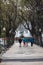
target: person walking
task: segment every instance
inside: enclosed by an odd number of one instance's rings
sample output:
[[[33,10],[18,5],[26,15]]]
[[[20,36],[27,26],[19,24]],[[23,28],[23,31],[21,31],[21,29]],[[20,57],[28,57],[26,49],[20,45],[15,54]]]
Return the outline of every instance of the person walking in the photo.
[[[18,47],[22,47],[21,46],[22,39],[20,37],[19,40],[20,46]]]

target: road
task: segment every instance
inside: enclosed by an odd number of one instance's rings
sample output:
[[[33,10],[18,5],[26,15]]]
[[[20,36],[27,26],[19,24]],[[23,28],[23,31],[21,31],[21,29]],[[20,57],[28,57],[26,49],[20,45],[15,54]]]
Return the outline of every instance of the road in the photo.
[[[38,64],[36,65],[43,65],[43,48],[38,46],[34,44],[32,48],[30,45],[30,43],[29,43],[27,48],[26,46],[24,47],[22,42],[22,47],[19,47],[19,43],[17,42],[18,43],[14,43],[12,47],[5,53],[2,55],[2,59],[3,59],[1,64],[0,65],[25,65],[23,64],[28,65],[30,64],[31,65],[35,64],[34,65]]]

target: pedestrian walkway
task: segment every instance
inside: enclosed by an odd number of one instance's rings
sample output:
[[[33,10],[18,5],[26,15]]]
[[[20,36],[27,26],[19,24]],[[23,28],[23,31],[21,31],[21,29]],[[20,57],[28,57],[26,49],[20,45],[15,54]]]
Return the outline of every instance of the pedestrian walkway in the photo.
[[[34,44],[32,48],[30,45],[30,44],[29,42],[28,47],[24,47],[22,42],[22,47],[19,47],[19,43],[17,42],[18,43],[14,43],[12,47],[5,53],[2,55],[2,59],[28,59],[39,58],[43,58],[43,48],[40,47]]]
[[[3,59],[1,63],[0,64],[1,65],[43,65],[43,48],[40,47],[34,44],[32,48],[30,45],[30,44],[29,42],[28,47],[23,47],[23,43],[21,48],[20,46],[19,48],[19,43],[14,43],[12,47],[10,48],[9,49],[7,52],[2,55],[2,59]]]

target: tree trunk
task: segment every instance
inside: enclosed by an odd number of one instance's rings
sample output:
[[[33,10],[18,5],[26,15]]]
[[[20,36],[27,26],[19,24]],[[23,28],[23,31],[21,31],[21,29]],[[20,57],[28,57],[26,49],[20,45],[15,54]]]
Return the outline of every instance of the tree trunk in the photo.
[[[1,26],[0,28],[0,38],[1,36]]]

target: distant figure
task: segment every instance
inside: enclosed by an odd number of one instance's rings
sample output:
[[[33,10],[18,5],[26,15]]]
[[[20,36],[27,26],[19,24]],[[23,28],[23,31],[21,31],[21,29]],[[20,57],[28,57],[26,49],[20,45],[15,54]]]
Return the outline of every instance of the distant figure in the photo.
[[[25,47],[25,42],[23,42],[24,44]]]
[[[20,48],[21,46],[22,39],[20,38],[19,38]]]
[[[30,38],[28,39],[31,43],[31,47],[32,47],[34,42],[34,38]]]
[[[2,60],[0,57],[0,64]]]
[[[22,40],[24,44],[24,46],[28,46],[28,39],[27,38],[23,38]]]
[[[31,48],[33,46],[33,42],[31,42]]]

